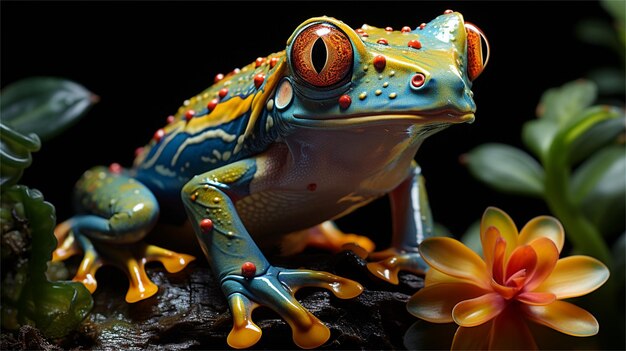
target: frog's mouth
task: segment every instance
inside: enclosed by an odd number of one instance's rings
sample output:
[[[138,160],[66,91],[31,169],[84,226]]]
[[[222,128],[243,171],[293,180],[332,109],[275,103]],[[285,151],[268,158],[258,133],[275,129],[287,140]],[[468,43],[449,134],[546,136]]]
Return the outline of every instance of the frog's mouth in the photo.
[[[449,110],[441,110],[437,111],[423,111],[412,113],[408,112],[392,113],[370,114],[358,114],[346,116],[332,116],[321,119],[298,114],[294,114],[293,124],[304,127],[316,128],[337,127],[335,128],[360,126],[383,125],[391,123],[404,123],[418,125],[442,124],[446,125],[450,124],[471,123],[475,120],[474,111],[465,112]]]

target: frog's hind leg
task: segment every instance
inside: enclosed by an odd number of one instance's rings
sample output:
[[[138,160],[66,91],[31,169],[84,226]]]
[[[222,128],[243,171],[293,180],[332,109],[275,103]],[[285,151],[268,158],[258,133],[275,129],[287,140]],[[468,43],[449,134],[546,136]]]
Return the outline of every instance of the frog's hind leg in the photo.
[[[334,252],[338,252],[347,248],[356,249],[351,245],[356,245],[367,253],[372,252],[375,247],[374,242],[367,237],[341,231],[333,221],[326,221],[316,226],[288,234],[282,241],[280,245],[282,255],[291,255],[302,251],[308,247],[318,248]]]
[[[59,244],[53,254],[53,260],[59,261],[82,252],[84,256],[73,280],[82,282],[92,294],[97,288],[96,271],[104,264],[116,265],[128,275],[130,284],[126,297],[126,302],[134,302],[150,297],[158,291],[157,287],[148,277],[145,271],[145,264],[152,261],[161,261],[168,272],[179,272],[195,257],[174,252],[140,242],[155,224],[159,211],[158,203],[150,191],[142,184],[120,171],[109,170],[103,167],[97,167],[86,172],[76,185],[75,196],[76,207],[84,214],[75,216],[58,225],[55,232]]]

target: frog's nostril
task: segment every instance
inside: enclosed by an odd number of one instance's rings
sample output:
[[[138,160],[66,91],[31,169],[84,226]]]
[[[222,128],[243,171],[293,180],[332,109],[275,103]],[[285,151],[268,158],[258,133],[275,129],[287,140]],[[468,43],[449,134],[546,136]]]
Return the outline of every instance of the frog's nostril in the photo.
[[[472,81],[480,75],[486,66],[489,60],[489,44],[485,35],[478,27],[469,22],[465,22],[465,26],[467,34],[467,51],[468,73],[468,77]],[[483,46],[485,50],[483,51]]]
[[[416,73],[416,74],[412,76],[410,83],[412,88],[417,89],[421,88],[424,84],[425,82],[425,78],[424,74],[420,73]]]

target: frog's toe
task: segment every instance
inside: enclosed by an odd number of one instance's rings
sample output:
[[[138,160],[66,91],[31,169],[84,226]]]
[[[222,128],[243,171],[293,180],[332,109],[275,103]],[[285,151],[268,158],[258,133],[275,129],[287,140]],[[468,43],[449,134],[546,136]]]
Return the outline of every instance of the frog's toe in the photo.
[[[303,287],[321,287],[332,291],[337,297],[347,299],[359,295],[363,289],[361,285],[353,281],[323,272],[304,270],[284,270],[271,267],[264,273],[251,278],[246,278],[234,275],[227,276],[223,281],[223,288],[226,293],[230,293],[229,299],[234,318],[234,326],[228,341],[230,346],[237,348],[252,346],[260,337],[260,329],[252,321],[250,317],[251,311],[258,306],[266,306],[278,313],[291,327],[293,340],[295,344],[304,349],[316,348],[325,343],[330,336],[330,331],[323,323],[300,304],[294,296],[297,290]],[[236,335],[242,335],[241,339],[235,341]]]
[[[258,342],[262,334],[261,329],[252,320],[251,314],[254,309],[259,306],[240,293],[233,293],[228,299],[233,318],[233,327],[227,338],[227,343],[234,348],[241,349],[250,347]]]
[[[135,248],[129,249],[109,246],[104,244],[101,250],[106,251],[106,255],[107,259],[120,268],[126,273],[129,279],[129,287],[125,298],[127,302],[132,303],[146,299],[157,293],[158,287],[149,278],[145,270],[145,263],[157,261],[162,263],[168,272],[172,273],[180,271],[196,258],[189,255],[178,253],[152,245],[148,245],[144,243],[137,243]]]
[[[91,246],[86,249],[82,260],[73,279],[73,281],[81,282],[88,290],[91,294],[95,291],[97,287],[96,272],[103,264],[102,260],[94,248]]]
[[[425,267],[425,264],[418,252],[402,252],[392,248],[372,254],[369,258],[375,260],[374,262],[369,262],[367,265],[368,270],[375,276],[392,284],[396,285],[399,283],[398,274],[401,271],[407,271],[418,274],[424,274],[423,268]]]
[[[74,255],[81,253],[82,251],[75,237],[71,231],[71,226],[69,222],[65,221],[58,225],[57,226],[54,231],[54,234],[57,240],[57,248],[53,252],[52,261],[62,261]]]
[[[281,253],[284,255],[291,255],[299,252],[303,250],[307,247],[313,247],[334,252],[338,252],[344,250],[349,245],[355,245],[369,253],[373,251],[375,247],[374,242],[368,237],[350,233],[345,233],[338,228],[332,221],[326,221],[316,226],[291,233],[285,237],[281,243]]]
[[[94,244],[90,239],[81,234],[76,234],[61,224],[55,232],[59,244],[53,255],[53,261],[62,261],[76,254],[83,252],[84,256],[72,281],[81,282],[92,293],[97,289],[96,271],[105,264],[115,265],[127,274],[129,281],[129,287],[125,298],[127,302],[132,303],[147,299],[158,292],[158,286],[151,281],[145,270],[145,264],[151,262],[161,262],[167,271],[171,273],[179,272],[196,258],[193,256],[175,252],[141,242],[135,243],[133,248],[122,247],[118,245],[99,242]]]
[[[324,288],[331,291],[336,297],[343,299],[348,299],[353,298],[361,294],[364,288],[358,283],[354,281],[325,272],[308,270],[284,270],[279,275],[281,281],[291,289],[294,293],[302,287],[313,287]]]
[[[191,262],[195,260],[195,256],[175,252],[153,245],[145,245],[141,248],[144,250],[143,255],[148,262],[161,262],[165,268],[170,273],[176,273],[182,270]]]

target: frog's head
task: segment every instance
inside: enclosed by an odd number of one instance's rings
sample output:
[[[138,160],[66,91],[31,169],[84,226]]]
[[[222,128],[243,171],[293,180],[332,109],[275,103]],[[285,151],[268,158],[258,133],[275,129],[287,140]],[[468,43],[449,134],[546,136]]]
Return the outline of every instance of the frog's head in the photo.
[[[277,86],[274,104],[283,119],[294,125],[312,128],[344,127],[366,124],[389,124],[393,120],[409,120],[411,124],[425,126],[445,126],[456,123],[473,121],[476,107],[470,89],[473,81],[482,71],[487,61],[482,52],[483,46],[487,47],[485,38],[477,27],[464,22],[462,15],[456,12],[448,11],[432,21],[413,28],[405,27],[398,31],[390,28],[377,28],[366,25],[354,30],[342,22],[327,16],[309,19],[299,26],[287,42],[287,74]]]

